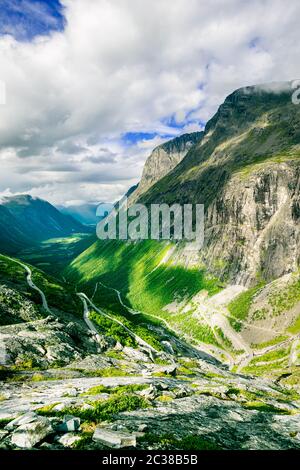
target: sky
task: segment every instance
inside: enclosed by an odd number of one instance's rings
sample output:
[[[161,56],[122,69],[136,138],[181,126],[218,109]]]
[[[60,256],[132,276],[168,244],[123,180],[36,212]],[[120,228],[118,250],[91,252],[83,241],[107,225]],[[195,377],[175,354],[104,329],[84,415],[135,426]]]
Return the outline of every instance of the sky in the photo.
[[[300,30],[299,26],[300,0],[213,0],[209,2],[196,0],[0,0],[0,196],[26,193],[49,200],[52,204],[67,205],[88,201],[99,202],[114,202],[139,180],[145,160],[155,146],[179,134],[200,130],[229,93],[238,88],[248,85],[300,78],[299,62]]]

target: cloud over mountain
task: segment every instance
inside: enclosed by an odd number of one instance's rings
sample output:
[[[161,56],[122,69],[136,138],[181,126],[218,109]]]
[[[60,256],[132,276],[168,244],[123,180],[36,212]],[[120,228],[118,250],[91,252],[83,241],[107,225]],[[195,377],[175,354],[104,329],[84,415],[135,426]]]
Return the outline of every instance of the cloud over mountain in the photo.
[[[210,117],[227,94],[236,88],[249,84],[297,78],[300,74],[299,65],[294,59],[300,38],[298,22],[300,7],[298,0],[255,0],[247,3],[241,0],[202,2],[195,0],[162,0],[158,2],[134,0],[64,0],[61,12],[64,16],[64,27],[57,27],[57,18],[47,10],[43,21],[54,22],[55,27],[38,30],[38,34],[31,37],[21,34],[17,21],[0,31],[0,78],[6,85],[7,104],[0,107],[0,158],[3,171],[0,177],[0,190],[25,191],[46,198],[55,203],[77,200],[115,200],[139,179],[145,158],[152,144],[161,143],[165,138],[191,129],[196,130]],[[26,0],[28,9],[31,2]]]

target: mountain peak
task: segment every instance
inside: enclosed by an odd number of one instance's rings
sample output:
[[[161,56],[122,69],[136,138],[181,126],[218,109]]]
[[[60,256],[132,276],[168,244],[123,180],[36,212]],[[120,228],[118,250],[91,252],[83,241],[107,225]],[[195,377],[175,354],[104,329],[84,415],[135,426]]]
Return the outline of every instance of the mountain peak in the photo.
[[[143,171],[141,180],[136,190],[132,194],[130,201],[131,203],[135,201],[152,186],[158,181],[168,174],[186,155],[189,150],[202,139],[204,132],[200,132],[186,133],[176,137],[156,147],[147,159]]]

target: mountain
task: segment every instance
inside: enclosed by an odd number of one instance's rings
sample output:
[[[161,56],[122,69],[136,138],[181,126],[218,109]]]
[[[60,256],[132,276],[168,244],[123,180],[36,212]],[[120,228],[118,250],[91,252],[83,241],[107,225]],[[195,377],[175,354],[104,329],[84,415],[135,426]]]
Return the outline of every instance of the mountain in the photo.
[[[129,198],[137,189],[139,185],[140,184],[136,184],[136,185],[131,186],[125,194],[125,197]]]
[[[79,222],[84,225],[96,225],[98,220],[96,216],[96,210],[100,203],[85,203],[85,204],[65,206],[57,206],[57,209],[63,214],[70,216]]]
[[[1,205],[0,206],[0,242],[1,250],[6,253],[11,254],[18,252],[22,248],[30,246],[32,242],[28,236],[24,233],[22,225],[19,222],[7,208]]]
[[[160,179],[169,173],[185,156],[192,146],[201,141],[204,132],[194,132],[192,133],[186,133],[160,145],[155,148],[147,159],[143,171],[140,183],[137,188],[133,193],[130,199],[131,203],[135,201]]]
[[[224,280],[245,285],[254,285],[258,278],[269,281],[296,269],[300,262],[299,203],[300,108],[292,103],[291,96],[292,92],[289,82],[276,85],[267,85],[247,87],[236,91],[227,98],[214,117],[207,123],[203,139],[193,147],[181,163],[140,198],[141,202],[190,203],[203,203],[206,209],[205,236],[205,245],[200,255],[201,260],[210,271]]]
[[[73,261],[66,272],[69,279],[84,286],[87,292],[92,292],[97,282],[98,288],[94,298],[101,306],[117,313],[119,307],[118,298],[103,285],[118,289],[130,309],[153,317],[223,362],[233,369],[278,378],[288,369],[294,383],[299,383],[300,378],[296,368],[299,363],[300,303],[300,107],[292,103],[291,82],[244,87],[230,94],[206,126],[201,138],[175,167],[135,199],[143,203],[203,203],[205,207],[205,241],[201,251],[190,250],[188,244],[146,240],[135,243],[112,240],[98,241]]]
[[[88,203],[76,205],[64,206],[57,206],[57,209],[63,214],[71,216],[79,222],[84,225],[91,226],[95,226],[101,219],[101,217],[96,216],[97,209],[101,203]],[[128,198],[136,191],[138,185],[133,185],[135,186],[130,187],[124,196]]]
[[[1,250],[10,253],[16,253],[18,249],[33,245],[37,242],[51,238],[68,236],[73,233],[86,232],[89,230],[70,216],[60,213],[56,208],[46,201],[38,198],[34,198],[29,195],[18,195],[16,196],[6,197],[2,198],[0,208],[0,226],[2,242],[1,245]]]

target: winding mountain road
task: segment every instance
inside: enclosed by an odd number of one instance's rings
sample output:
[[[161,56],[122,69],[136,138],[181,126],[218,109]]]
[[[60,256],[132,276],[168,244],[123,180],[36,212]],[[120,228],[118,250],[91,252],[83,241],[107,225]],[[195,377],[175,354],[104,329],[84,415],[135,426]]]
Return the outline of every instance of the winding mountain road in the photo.
[[[264,348],[258,351],[254,351],[232,327],[227,319],[231,318],[237,320],[228,313],[227,309],[212,315],[211,322],[207,320],[207,324],[212,328],[216,327],[220,328],[223,332],[232,342],[236,348],[244,350],[244,354],[240,355],[239,357],[235,358],[226,350],[218,347],[197,341],[196,349],[212,355],[223,362],[222,357],[226,357],[229,367],[237,366],[237,372],[241,372],[243,368],[247,366],[254,357],[259,357],[268,352],[279,349],[293,342],[290,354],[290,365],[294,364],[297,358],[297,347],[300,341],[300,335],[292,335],[287,340]],[[156,319],[163,323],[169,330],[195,344],[195,339],[185,334],[171,326],[166,320],[155,315],[134,310],[125,304],[122,299],[121,292],[117,289],[106,285],[99,281],[100,285],[107,289],[113,290],[116,294],[120,303],[127,311],[133,315],[138,315],[142,314]],[[238,321],[246,326],[253,326],[242,320]],[[266,328],[261,327],[257,327],[258,330],[271,331]]]
[[[288,345],[292,342],[289,358],[289,367],[293,366],[297,359],[297,349],[300,342],[300,334],[292,335],[286,340],[266,347],[258,351],[252,350],[231,326],[227,318],[234,318],[229,314],[222,313],[214,314],[211,319],[211,327],[219,327],[238,349],[238,346],[246,352],[243,355],[238,357],[236,361],[228,351],[217,346],[207,344],[197,340],[195,346],[195,339],[170,326],[167,320],[156,315],[134,310],[124,303],[120,291],[112,287],[106,285],[99,281],[100,285],[107,289],[113,290],[117,295],[119,303],[132,315],[143,315],[151,317],[163,323],[167,329],[174,333],[178,336],[182,336],[193,344],[196,349],[210,355],[223,362],[225,357],[230,368],[237,364],[237,372],[239,372],[250,363],[254,357],[259,357],[269,352],[279,349]],[[89,319],[89,309],[88,304],[96,311],[110,320],[118,324],[123,328],[142,346],[152,352],[159,353],[156,349],[137,335],[119,320],[107,314],[96,306],[83,292],[77,294],[83,303],[83,318],[88,328],[94,336],[97,342],[101,341],[96,325]],[[41,298],[43,307],[49,314],[52,314],[47,301],[45,293],[32,281],[32,272],[29,266],[15,259],[9,258],[12,261],[24,268],[27,274],[26,279],[30,288],[38,292]],[[0,346],[0,362],[5,360],[6,350]],[[93,297],[96,292],[98,285],[96,285]],[[240,321],[246,325],[248,325],[246,322]]]
[[[107,314],[102,310],[95,306],[95,304],[87,297],[85,293],[81,292],[76,294],[83,300],[85,300],[86,307],[88,312],[88,307],[87,303],[96,311],[105,317],[114,322],[118,324],[126,330],[129,334],[131,336],[137,341],[137,343],[151,351],[156,353],[160,353],[156,349],[137,335],[119,320]],[[88,318],[86,319],[90,321]]]
[[[297,351],[299,344],[299,338],[296,338],[293,342],[291,347],[289,359],[289,365],[290,367],[294,365],[297,362],[298,358],[298,351]]]
[[[23,266],[27,273],[27,282],[30,287],[35,290],[40,294],[42,301],[43,308],[49,313],[51,314],[51,310],[49,309],[46,297],[44,293],[40,288],[36,286],[32,280],[32,272],[30,268],[26,265],[21,263],[20,262],[21,266]]]
[[[46,297],[44,293],[40,288],[36,286],[32,279],[32,271],[28,266],[21,262],[17,260],[10,258],[10,260],[15,262],[25,269],[27,275],[26,279],[29,287],[35,290],[40,294],[42,301],[43,308],[50,314],[52,314],[47,301]],[[100,341],[100,337],[96,327],[93,323],[89,318],[89,311],[86,300],[84,298],[80,297],[83,303],[84,309],[83,318],[88,328],[92,333],[95,337],[96,341],[98,342]]]
[[[30,268],[28,266],[21,262],[17,260],[10,258],[9,259],[13,262],[14,262],[24,268],[27,274],[26,280],[30,288],[37,291],[40,294],[42,301],[43,308],[50,314],[52,313],[50,309],[49,308],[46,297],[44,293],[40,288],[35,285],[32,279],[32,272]]]
[[[78,294],[83,303],[84,312],[83,313],[83,318],[88,328],[91,332],[95,338],[97,342],[100,342],[100,336],[96,327],[93,322],[89,319],[89,311],[86,299]]]
[[[122,306],[127,309],[127,311],[133,315],[142,315],[151,317],[163,323],[169,331],[173,332],[177,336],[182,337],[191,343],[198,350],[216,358],[218,361],[223,362],[223,357],[227,357],[228,364],[231,368],[234,364],[234,360],[232,356],[225,350],[216,346],[207,344],[197,340],[195,345],[195,339],[191,337],[186,334],[183,334],[181,330],[176,329],[169,324],[165,319],[160,317],[153,314],[148,313],[134,310],[125,304],[122,299],[120,291],[112,287],[106,285],[99,281],[99,284],[105,288],[116,292],[119,301]]]

